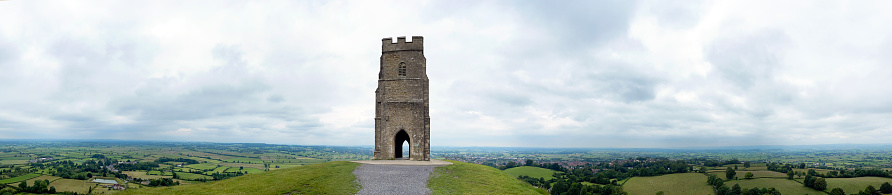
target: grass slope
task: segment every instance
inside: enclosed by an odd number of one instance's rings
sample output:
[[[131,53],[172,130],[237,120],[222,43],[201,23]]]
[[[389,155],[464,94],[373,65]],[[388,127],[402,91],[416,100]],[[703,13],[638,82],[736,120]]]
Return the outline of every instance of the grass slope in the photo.
[[[714,194],[712,187],[706,184],[707,177],[703,174],[699,173],[681,173],[679,174],[672,174],[650,177],[634,177],[630,179],[623,185],[623,189],[630,194],[654,194],[662,190],[666,194]]]
[[[888,182],[892,183],[892,179],[888,178],[876,177],[859,177],[855,178],[826,178],[827,184],[827,192],[834,188],[839,188],[843,189],[847,193],[856,193],[861,190],[864,190],[868,185],[872,185],[877,189],[879,189],[883,182]]]
[[[432,190],[433,194],[548,194],[544,190],[538,189],[524,182],[519,180],[505,172],[488,166],[455,161],[451,161],[454,165],[442,166],[438,167],[431,173],[428,188]]]
[[[520,167],[516,167],[504,170],[513,177],[516,178],[521,175],[524,175],[535,178],[543,178],[547,180],[554,178],[552,175],[557,171],[552,170],[538,167],[526,166],[522,166]]]
[[[740,180],[736,180],[726,181],[724,184],[729,187],[729,188],[735,184],[739,184],[742,189],[750,189],[756,187],[760,189],[764,187],[765,188],[774,187],[783,194],[825,194],[825,193],[806,187],[802,184],[791,180],[775,178],[759,178],[757,179]],[[705,183],[705,178],[703,182]]]
[[[0,184],[14,183],[23,181],[31,179],[37,177],[41,176],[41,174],[34,173],[30,173],[28,174],[16,177],[0,180]]]
[[[170,187],[143,188],[124,191],[125,194],[283,194],[287,193],[302,194],[355,194],[360,188],[352,171],[361,164],[343,161],[336,161],[285,169],[275,170],[263,173],[247,175],[219,181]]]

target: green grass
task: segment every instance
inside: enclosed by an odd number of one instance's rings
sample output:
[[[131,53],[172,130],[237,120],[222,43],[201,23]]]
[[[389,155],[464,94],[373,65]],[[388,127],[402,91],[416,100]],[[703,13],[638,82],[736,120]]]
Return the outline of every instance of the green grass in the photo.
[[[760,178],[756,179],[743,180],[745,179],[738,180],[726,181],[724,184],[730,188],[735,184],[739,184],[742,189],[750,189],[754,187],[760,188],[767,188],[774,187],[783,194],[825,194],[825,193],[806,187],[802,184],[791,180],[775,178]],[[705,179],[703,181],[705,184]]]
[[[28,160],[0,160],[0,164],[27,164],[28,162]]]
[[[452,165],[436,167],[432,173],[427,187],[432,190],[433,194],[547,194],[546,191],[536,188],[522,181],[518,180],[505,172],[488,166],[454,161],[448,161],[455,164]]]
[[[787,174],[778,172],[770,171],[736,171],[736,175],[734,175],[740,179],[745,179],[745,174],[748,172],[752,172],[754,176],[754,178],[787,178]],[[722,179],[726,179],[725,176],[725,171],[723,170],[721,171],[710,171],[707,173],[715,175],[720,178]]]
[[[86,194],[92,186],[99,185],[95,183],[88,183],[84,180],[64,179],[60,179],[55,181],[51,182],[49,186],[55,187],[58,192],[63,192],[67,191],[70,192],[74,192]]]
[[[199,174],[183,172],[177,172],[178,177],[184,179],[188,179],[192,180],[204,178],[205,179],[212,179],[212,177],[210,176],[203,175]]]
[[[557,171],[552,170],[538,167],[526,166],[522,166],[520,167],[516,167],[504,170],[513,177],[516,178],[521,175],[524,175],[535,178],[543,178],[547,180],[554,178],[552,175]]]
[[[195,169],[203,170],[206,169],[213,169],[217,167],[215,164],[191,164],[193,165],[188,165],[187,167]]]
[[[26,181],[29,186],[30,186],[34,184],[34,181],[39,180],[48,180],[51,182],[57,180],[57,179],[61,179],[61,177],[46,175],[42,175],[37,177],[27,180]]]
[[[857,192],[865,189],[869,185],[871,185],[878,189],[884,182],[892,183],[892,179],[888,178],[876,177],[859,177],[855,178],[826,178],[828,192],[834,188],[839,188],[843,189],[847,193],[857,193]]]
[[[28,174],[16,177],[0,180],[0,184],[4,184],[11,183],[19,182],[31,179],[37,177],[41,176],[41,174],[34,173],[30,173]]]
[[[231,167],[222,166],[220,167],[218,167],[213,170],[204,172],[203,174],[207,175],[211,175],[215,173],[223,173],[228,169]]]
[[[814,169],[817,173],[826,174],[833,170],[823,169],[816,169],[812,168],[810,169]],[[807,173],[809,169],[801,169],[795,168],[797,169],[793,169],[793,171],[798,172],[800,172]]]
[[[263,162],[261,159],[257,158],[231,158],[233,159],[228,159],[224,161],[227,162],[237,162],[244,163],[248,162],[256,164],[263,164]]]
[[[126,174],[131,177],[135,178],[146,179],[154,179],[167,178],[171,178],[171,176],[151,175],[146,174],[146,172],[138,171],[123,171],[122,173]]]
[[[124,194],[282,194],[286,193],[299,194],[355,194],[360,188],[352,171],[361,164],[343,161],[337,161],[293,168],[276,170],[258,174],[252,174],[219,181],[169,187],[142,188],[134,190],[123,191]]]
[[[681,173],[679,174],[672,174],[650,177],[634,177],[630,179],[623,185],[623,189],[630,194],[654,194],[657,192],[662,191],[666,194],[714,194],[712,187],[706,184],[706,176],[699,173]]]
[[[265,171],[260,169],[254,168],[244,168],[243,170],[239,170],[243,172],[247,171],[249,174],[262,173]]]

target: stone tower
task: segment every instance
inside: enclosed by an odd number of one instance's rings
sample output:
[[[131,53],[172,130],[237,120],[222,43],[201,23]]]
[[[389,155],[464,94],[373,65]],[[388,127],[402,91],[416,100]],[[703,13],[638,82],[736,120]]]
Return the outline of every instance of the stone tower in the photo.
[[[407,141],[409,150],[409,160],[424,161],[430,161],[430,127],[428,81],[426,73],[426,60],[423,54],[423,36],[412,36],[411,42],[407,42],[405,37],[397,37],[397,42],[392,44],[392,38],[382,38],[382,54],[380,58],[380,66],[378,84],[376,91],[375,148],[374,154],[376,160],[404,158],[402,154],[403,141]]]

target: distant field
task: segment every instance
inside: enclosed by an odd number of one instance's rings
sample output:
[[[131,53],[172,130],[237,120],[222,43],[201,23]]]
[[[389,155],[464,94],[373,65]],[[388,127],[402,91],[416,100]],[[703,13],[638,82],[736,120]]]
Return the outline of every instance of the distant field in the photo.
[[[238,163],[220,163],[220,165],[225,166],[234,167],[236,168],[241,167],[248,168],[250,167],[260,169],[264,169],[264,165],[262,164],[256,164]],[[215,165],[214,167],[211,168],[215,168]]]
[[[516,167],[504,170],[513,177],[516,178],[521,175],[524,175],[535,178],[544,178],[545,180],[549,180],[555,177],[551,177],[556,171],[538,167],[526,166],[522,166],[520,167]]]
[[[146,172],[138,171],[123,171],[122,173],[126,174],[131,177],[135,178],[146,179],[152,179],[167,178],[171,178],[171,176],[153,175],[147,175]]]
[[[863,190],[869,185],[871,185],[878,189],[882,183],[887,182],[892,183],[892,178],[872,177],[860,177],[856,178],[826,178],[828,192],[834,188],[839,188],[843,189],[847,193],[855,193],[861,190]]]
[[[250,174],[259,173],[265,172],[263,170],[255,168],[245,168],[241,171],[246,171]]]
[[[825,174],[833,170],[823,169],[813,169],[818,173]],[[802,172],[807,173],[809,169],[793,169],[793,171],[798,172]]]
[[[52,186],[56,188],[58,192],[63,192],[65,191],[81,193],[85,194],[89,192],[89,188],[96,185],[95,183],[88,183],[84,180],[64,179],[60,179],[53,182],[51,182],[49,186]]]
[[[28,162],[28,160],[0,160],[0,164],[27,164]]]
[[[31,174],[28,174],[16,177],[0,180],[0,184],[14,183],[23,181],[37,177],[38,177],[42,175],[34,173],[29,173]]]
[[[823,192],[815,190],[811,188],[806,187],[800,183],[791,180],[774,178],[761,178],[757,179],[753,179],[747,180],[743,179],[739,180],[726,181],[724,184],[730,187],[735,184],[739,184],[742,189],[750,189],[754,187],[760,188],[768,188],[773,187],[780,191],[783,194],[824,194]],[[705,179],[703,181],[705,184]]]
[[[48,175],[42,175],[28,180],[25,182],[27,182],[29,186],[34,184],[34,181],[39,180],[48,180],[51,182],[58,179],[61,179],[61,177],[52,176]]]
[[[786,174],[778,172],[770,171],[751,171],[737,170],[735,176],[739,178],[740,179],[745,179],[745,175],[748,171],[749,172],[753,173],[755,179],[756,178],[787,178]],[[721,171],[710,171],[707,173],[715,175],[720,178],[722,179],[726,179],[725,176],[725,171],[723,170]]]
[[[188,165],[187,167],[195,169],[203,170],[206,169],[213,169],[217,167],[217,165],[213,164],[191,164],[193,165]]]
[[[193,179],[191,180],[203,178],[206,179],[212,179],[212,177],[204,175],[192,173],[181,172],[177,172],[177,176],[178,174],[179,178],[186,179]]]
[[[233,159],[228,159],[224,161],[234,163],[236,162],[241,163],[248,163],[259,164],[263,164],[263,162],[261,159],[257,158],[231,158]]]
[[[706,176],[699,173],[681,173],[679,174],[671,174],[659,176],[647,177],[634,177],[630,179],[623,185],[623,189],[630,194],[654,194],[660,191],[662,191],[669,195],[676,194],[714,194],[712,187],[706,184]]]
[[[222,166],[220,167],[218,167],[213,170],[205,172],[202,174],[210,175],[214,173],[222,173],[224,172],[229,168],[231,167]]]

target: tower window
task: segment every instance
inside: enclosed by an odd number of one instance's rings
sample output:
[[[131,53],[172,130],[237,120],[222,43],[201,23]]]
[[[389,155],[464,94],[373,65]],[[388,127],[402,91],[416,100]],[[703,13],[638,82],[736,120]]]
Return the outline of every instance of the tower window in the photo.
[[[406,71],[406,67],[405,63],[400,63],[398,69],[398,75],[402,77],[405,77],[407,72]]]

